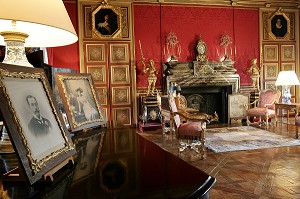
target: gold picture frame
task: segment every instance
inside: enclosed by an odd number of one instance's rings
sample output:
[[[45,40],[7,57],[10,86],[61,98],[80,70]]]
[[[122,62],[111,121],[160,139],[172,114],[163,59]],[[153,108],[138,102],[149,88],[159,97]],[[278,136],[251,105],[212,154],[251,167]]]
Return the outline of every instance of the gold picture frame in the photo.
[[[103,3],[95,9],[92,13],[92,37],[97,38],[104,39],[108,39],[121,38],[122,36],[122,32],[121,7],[117,6],[113,6],[106,3]]]
[[[85,73],[78,74],[66,73],[55,73],[55,78],[58,86],[58,90],[63,103],[64,108],[68,118],[70,131],[73,132],[79,131],[98,126],[105,124],[107,120],[103,112],[94,84],[91,74]]]
[[[291,29],[290,20],[288,16],[284,13],[282,8],[280,8],[270,16],[268,20],[268,26],[269,38],[273,40],[289,40],[290,38],[290,33]]]
[[[51,88],[46,75],[43,69],[33,68],[0,63],[0,108],[3,115],[5,115],[4,120],[9,135],[15,150],[19,158],[19,162],[28,181],[32,184],[47,176],[50,171],[72,157],[76,152],[69,134],[54,98]]]

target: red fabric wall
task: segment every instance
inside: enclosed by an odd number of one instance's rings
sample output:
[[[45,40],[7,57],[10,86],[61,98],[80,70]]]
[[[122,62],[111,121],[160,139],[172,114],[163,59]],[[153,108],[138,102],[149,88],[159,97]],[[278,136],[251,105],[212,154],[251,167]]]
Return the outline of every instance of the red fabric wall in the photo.
[[[190,62],[194,60],[195,54],[194,50],[200,33],[203,39],[206,43],[208,48],[207,54],[210,61],[218,61],[217,50],[218,49],[220,56],[224,55],[224,50],[219,45],[221,34],[228,34],[232,39],[232,60],[236,61],[234,67],[238,70],[237,72],[241,77],[241,84],[247,85],[251,85],[251,80],[246,70],[250,65],[251,58],[259,58],[259,13],[258,9],[248,8],[220,7],[215,8],[203,6],[155,4],[146,4],[134,3],[134,30],[136,53],[137,77],[137,85],[138,89],[144,89],[147,85],[147,75],[142,72],[142,66],[140,61],[141,55],[139,48],[139,39],[141,42],[145,60],[154,59],[156,67],[162,71],[162,64],[166,61],[163,55],[163,50],[165,43],[165,39],[169,32],[175,32],[181,45],[181,55],[179,59],[180,62]],[[161,81],[156,84],[159,89],[161,86]]]
[[[80,67],[79,62],[79,46],[77,41],[76,43],[66,46],[50,48],[47,49],[49,60],[49,64],[53,66],[53,67],[64,68],[70,68],[79,71]],[[77,18],[78,20],[77,13],[77,3],[76,1],[70,2],[72,1],[64,2],[64,3],[70,17],[74,27],[78,35],[78,25]]]

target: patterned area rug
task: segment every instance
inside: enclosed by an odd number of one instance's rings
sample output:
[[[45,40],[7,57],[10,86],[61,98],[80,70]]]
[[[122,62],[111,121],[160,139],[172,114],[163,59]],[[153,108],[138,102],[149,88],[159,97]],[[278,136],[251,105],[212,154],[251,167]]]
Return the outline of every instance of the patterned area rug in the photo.
[[[300,145],[300,140],[295,139],[280,135],[261,129],[249,126],[242,126],[240,127],[235,127],[219,128],[207,129],[206,134],[206,144],[208,148],[217,153],[222,152],[234,151],[259,149],[266,148],[271,148],[287,146],[293,146]]]

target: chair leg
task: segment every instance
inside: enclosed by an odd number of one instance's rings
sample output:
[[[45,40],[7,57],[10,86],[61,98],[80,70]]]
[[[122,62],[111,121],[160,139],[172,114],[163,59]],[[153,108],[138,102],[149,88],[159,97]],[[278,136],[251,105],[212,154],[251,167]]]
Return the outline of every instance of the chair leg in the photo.
[[[269,115],[267,113],[265,117],[266,119],[266,128],[268,128],[269,124]]]
[[[262,118],[263,117],[259,116],[259,127],[261,127],[262,123]]]
[[[206,134],[205,129],[201,132],[200,139],[200,144],[201,142],[200,151],[200,156],[201,160],[205,159],[206,158],[206,154],[205,141]]]
[[[249,127],[250,122],[249,117],[248,115],[246,118],[246,123]]]

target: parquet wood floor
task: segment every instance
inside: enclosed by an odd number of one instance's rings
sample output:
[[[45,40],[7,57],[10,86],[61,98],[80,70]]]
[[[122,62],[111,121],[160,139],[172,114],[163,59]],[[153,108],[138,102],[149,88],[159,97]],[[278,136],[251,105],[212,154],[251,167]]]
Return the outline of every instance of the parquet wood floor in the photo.
[[[221,153],[217,153],[207,150],[207,156],[205,160],[200,160],[197,154],[192,151],[179,155],[176,146],[175,141],[161,136],[161,132],[143,132],[142,134],[151,140],[155,139],[156,144],[161,139],[161,147],[186,161],[216,178],[217,182],[211,191],[210,197],[213,199],[294,199],[300,199],[300,146],[285,147],[277,148],[242,151]],[[277,134],[284,135],[295,138],[296,127],[292,125],[278,124],[277,127],[271,126],[267,130]],[[236,126],[241,124],[232,124]],[[215,126],[207,126],[210,128]]]

